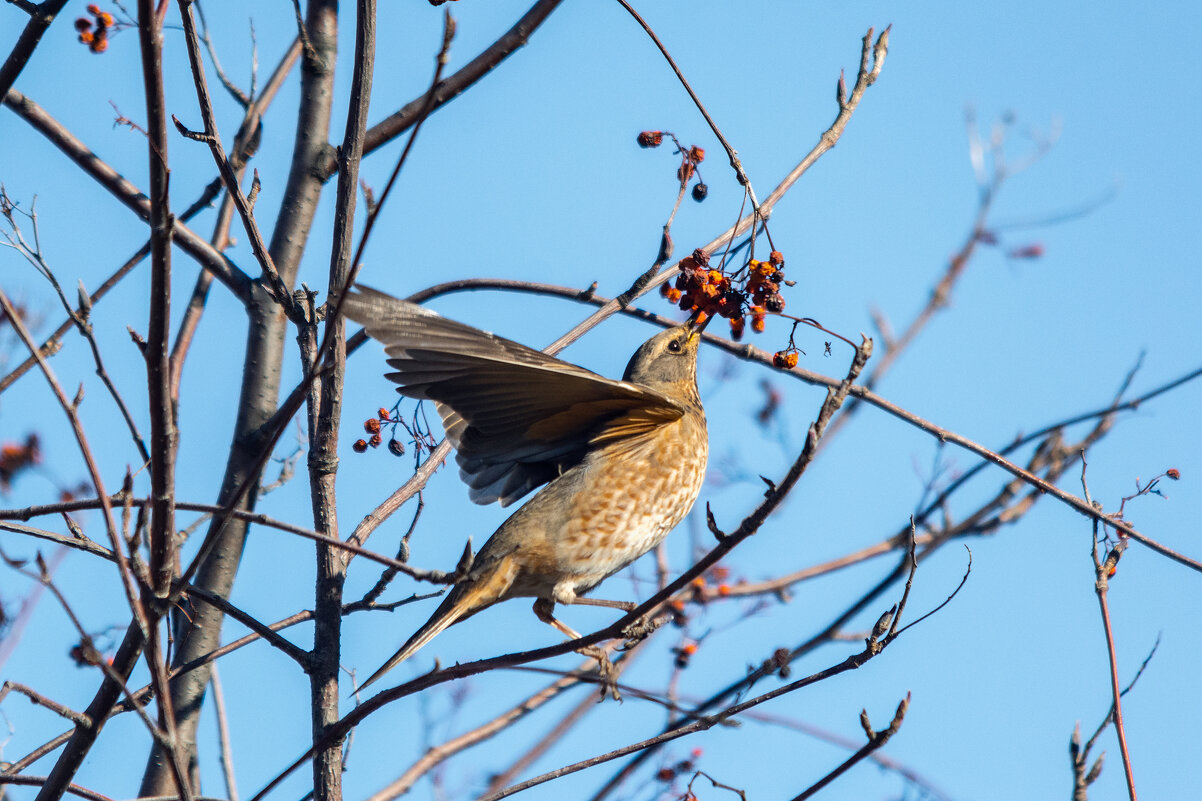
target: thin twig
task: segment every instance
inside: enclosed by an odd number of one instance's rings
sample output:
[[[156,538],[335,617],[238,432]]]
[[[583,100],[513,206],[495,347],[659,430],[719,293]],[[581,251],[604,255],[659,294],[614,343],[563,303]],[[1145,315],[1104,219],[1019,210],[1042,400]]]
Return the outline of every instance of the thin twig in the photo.
[[[44,788],[51,781],[51,777],[22,775],[12,775],[5,773],[0,775],[0,785],[8,784],[40,787]],[[113,799],[94,791],[69,782],[62,790],[90,801],[113,801]]]
[[[439,83],[434,92],[434,110],[438,109],[477,83],[509,56],[524,47],[530,36],[564,0],[538,0],[513,26],[461,69]],[[427,92],[420,96],[366,131],[364,145],[366,155],[387,144],[412,126],[427,113],[423,111],[427,105]],[[339,166],[336,154],[330,154],[322,165],[320,178],[326,180],[334,175]]]
[[[276,300],[291,317],[296,310],[290,288],[283,283],[254,216],[249,201],[239,185],[238,173],[227,157],[219,133],[205,76],[200,44],[191,10],[192,0],[178,0],[193,79],[204,127],[203,136],[208,145],[228,193],[232,198],[241,218],[255,256]],[[172,117],[182,134],[186,131],[177,118]]]
[[[9,55],[0,69],[0,99],[4,98],[15,82],[34,53],[44,33],[66,5],[67,0],[43,0],[39,3],[27,2],[27,0],[9,0],[26,11],[30,18]]]
[[[210,684],[213,695],[214,709],[218,727],[218,743],[221,757],[222,773],[229,801],[239,801],[234,769],[232,747],[224,696],[217,666],[214,662],[210,674]]]
[[[89,317],[91,311],[87,293],[81,287],[79,291],[80,310],[73,309],[54,273],[41,250],[36,209],[32,206],[27,214],[32,226],[35,243],[32,247],[25,239],[14,215],[16,208],[0,185],[0,212],[7,220],[12,230],[11,234],[4,232],[11,246],[24,256],[52,286],[70,320],[90,347],[97,374],[117,406],[144,464],[150,461],[149,453],[131,413],[121,394],[113,382],[105,366]]]
[[[34,101],[15,90],[10,90],[4,98],[4,104],[13,110],[119,201],[145,221],[150,222],[151,206],[149,199],[117,171],[102,160]],[[213,248],[204,238],[193,231],[177,217],[172,223],[173,241],[230,289],[243,304],[250,301],[251,279],[226,256]]]
[[[144,631],[149,630],[149,623],[145,615],[129,564],[123,551],[102,478],[91,448],[78,416],[76,406],[68,400],[55,375],[36,346],[29,333],[4,292],[0,289],[0,305],[17,334],[35,357],[60,405],[67,417],[88,470],[89,475],[100,502],[103,520],[110,540],[110,544],[118,563],[120,575],[130,609]]]
[[[856,764],[864,759],[880,748],[898,731],[910,704],[910,695],[908,694],[899,704],[896,713],[889,726],[884,730],[877,732],[872,732],[869,726],[866,711],[862,714],[861,721],[869,735],[869,740],[863,747],[824,777],[801,793],[794,797],[793,801],[804,801],[814,795]]]
[[[721,144],[727,154],[731,168],[735,171],[738,182],[744,187],[752,204],[755,216],[760,216],[760,207],[750,180],[737,156],[737,152],[730,144],[662,42],[649,25],[626,0],[616,1],[630,14],[652,40],[663,56]]]

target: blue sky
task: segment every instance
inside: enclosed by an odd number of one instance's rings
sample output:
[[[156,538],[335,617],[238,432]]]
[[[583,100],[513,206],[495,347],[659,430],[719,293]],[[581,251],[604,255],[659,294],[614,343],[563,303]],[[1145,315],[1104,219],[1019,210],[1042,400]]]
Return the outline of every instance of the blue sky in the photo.
[[[1198,89],[1190,45],[1202,27],[1197,4],[895,3],[673,2],[639,4],[734,146],[762,197],[832,121],[838,70],[854,72],[864,31],[894,24],[887,63],[840,141],[776,208],[770,231],[789,262],[789,308],[849,337],[871,331],[874,306],[901,329],[919,309],[971,225],[977,197],[964,124],[968,107],[985,128],[1010,115],[1007,150],[1016,163],[1050,130],[1060,133],[1051,151],[1004,186],[991,219],[1003,246],[980,250],[951,301],[877,389],[890,400],[989,447],[1107,402],[1142,352],[1137,394],[1202,364],[1202,277],[1195,242],[1202,219]],[[568,2],[508,62],[430,119],[366,253],[363,282],[400,295],[452,277],[495,276],[620,291],[651,262],[675,193],[671,153],[637,149],[637,131],[664,128],[706,149],[707,202],[685,204],[672,231],[681,256],[734,221],[741,195],[713,137],[652,45],[616,3]],[[882,727],[907,691],[914,696],[904,727],[884,750],[958,800],[1067,796],[1067,739],[1077,719],[1090,732],[1109,707],[1108,676],[1084,518],[1044,498],[1020,524],[972,541],[973,571],[960,597],[861,670],[779,700],[764,710],[856,738],[861,707]],[[918,502],[936,456],[932,438],[874,410],[864,410],[817,461],[778,516],[729,558],[731,575],[757,581],[869,545],[897,531]],[[1121,675],[1130,678],[1159,635],[1162,645],[1125,707],[1136,780],[1145,797],[1172,797],[1202,781],[1191,725],[1202,708],[1197,676],[1200,575],[1133,545],[1110,592]],[[752,477],[703,489],[721,524],[731,528],[757,501],[760,474],[781,475],[822,399],[819,391],[713,352],[703,355],[701,381],[712,433],[710,473]],[[0,179],[14,199],[37,198],[43,241],[64,285],[96,285],[142,242],[146,230],[6,109],[0,116]],[[1090,492],[1111,511],[1136,482],[1175,466],[1184,480],[1128,505],[1128,519],[1152,537],[1198,557],[1199,389],[1191,384],[1126,416],[1089,457]],[[88,54],[61,20],[16,85],[143,188],[146,158],[140,136],[113,125],[113,105],[135,120],[144,116],[135,34],[121,33],[104,56]],[[712,632],[681,679],[682,696],[704,696],[776,647],[802,642],[893,565],[872,562],[796,588],[792,598],[731,629],[747,609],[731,603],[697,616],[689,633]],[[184,375],[179,497],[208,502],[219,485],[236,395],[244,327],[238,305],[216,287]],[[548,679],[517,672],[392,706],[360,728],[346,779],[348,798],[366,798],[433,744],[484,719]],[[228,704],[258,710],[231,720],[244,798],[298,754],[307,728],[307,683],[292,664],[261,644],[222,663]],[[847,756],[842,750],[783,729],[749,721],[739,730],[715,730],[674,746],[665,760],[702,747],[700,768],[756,798],[791,797]],[[408,475],[409,461],[349,452],[363,418],[394,399],[376,345],[350,361],[338,501],[345,526],[368,512]],[[378,120],[427,86],[441,15],[417,2],[384,4],[371,121]],[[270,621],[312,604],[311,548],[278,532],[253,532],[234,602]],[[471,504],[452,470],[432,481],[412,553],[417,565],[450,568],[469,535],[478,546],[508,513]],[[548,344],[587,312],[557,299],[466,293],[436,301],[438,311],[535,346]],[[40,683],[76,709],[87,703],[97,680],[60,659],[73,640],[58,609],[45,600],[2,678]],[[448,631],[395,678],[443,664],[555,641],[518,601]],[[48,471],[67,484],[84,476],[69,432],[40,379],[30,375],[0,399],[0,439],[42,434]],[[239,81],[250,72],[248,20],[253,19],[264,74],[293,36],[288,4],[253,3],[209,15],[224,66]],[[146,275],[139,271],[95,311],[112,374],[143,421],[142,368],[124,327],[145,330]],[[594,708],[585,729],[567,738],[533,768],[543,771],[659,731],[661,710],[630,701]],[[134,455],[80,343],[72,338],[53,364],[68,386],[87,385],[83,414],[113,484]],[[135,795],[146,733],[131,719],[114,721],[79,780],[118,799]],[[426,618],[428,605],[347,620],[344,665],[370,672]],[[419,783],[415,798],[470,797],[524,738],[540,736],[552,719],[542,718],[448,765],[441,788]],[[74,554],[60,568],[60,582],[93,629],[125,622],[119,585],[105,568]],[[298,92],[293,80],[266,117],[258,214],[270,221],[280,204]],[[460,25],[449,69],[463,65],[526,9],[523,4],[463,0],[450,6]],[[565,358],[615,376],[649,328],[614,318],[565,353]],[[172,203],[182,209],[214,173],[206,147],[172,136]],[[959,582],[967,557],[957,545],[922,564],[910,609],[932,608]],[[59,720],[10,699],[2,708],[15,728],[1,756],[10,760],[63,728]],[[200,127],[179,31],[167,31],[168,108],[188,125]],[[3,289],[57,321],[51,292],[22,259],[0,250]],[[826,796],[891,798],[902,792],[896,776],[860,766]],[[324,288],[334,193],[330,188],[302,269],[302,281]],[[627,677],[638,687],[663,688],[677,632],[666,632]],[[262,511],[306,525],[310,522],[303,477],[263,500]],[[527,798],[587,797],[614,769],[605,766],[528,793]],[[767,378],[784,392],[786,431],[763,431],[753,421]],[[846,348],[824,358],[821,335],[808,336],[802,366],[834,376],[846,370]],[[56,494],[46,474],[24,476],[0,506],[41,502]],[[1001,473],[986,471],[948,510],[954,520],[1001,487]],[[1117,745],[1106,735],[1107,764],[1092,798],[1123,796]],[[705,545],[704,521],[690,519],[670,539],[675,570],[687,565],[691,537]],[[396,142],[364,162],[363,178],[379,190],[400,147]],[[830,644],[795,666],[794,676],[839,662],[856,646]],[[221,793],[209,715],[203,728],[206,794]],[[371,543],[389,554],[410,519],[406,508]],[[12,7],[0,10],[0,48],[10,48],[24,18]],[[176,258],[177,317],[197,268],[182,254]],[[352,567],[348,597],[371,586],[377,573],[360,559]],[[645,596],[647,588],[614,576],[602,596]],[[603,610],[571,610],[565,617],[581,630],[609,619]],[[220,120],[230,141],[238,111],[218,92]],[[6,605],[29,592],[23,578],[0,580]],[[973,467],[973,456],[947,447],[941,455],[953,471]],[[788,327],[773,323],[753,344],[779,348]],[[643,775],[617,797],[652,798],[654,785]],[[1040,243],[1039,260],[1005,259],[1006,249]],[[249,271],[253,261],[241,231],[231,257]],[[309,778],[305,770],[275,796],[298,798]],[[1028,225],[1091,205],[1090,213],[1056,225]],[[341,80],[333,130],[342,131],[348,80]],[[354,39],[349,15],[342,32],[342,78]],[[5,552],[32,555],[32,545],[3,534]],[[892,602],[882,601],[850,628],[863,630]],[[295,352],[288,353],[286,387],[297,377]],[[639,305],[668,314],[665,302],[648,296]],[[1060,483],[1080,493],[1076,467]],[[193,226],[208,235],[211,211]],[[397,581],[393,599],[416,589]]]

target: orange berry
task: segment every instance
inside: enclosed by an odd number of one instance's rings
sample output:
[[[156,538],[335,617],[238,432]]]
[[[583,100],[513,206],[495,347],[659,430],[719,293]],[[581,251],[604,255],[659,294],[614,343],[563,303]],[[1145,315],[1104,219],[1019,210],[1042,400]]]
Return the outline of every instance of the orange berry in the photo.
[[[798,361],[798,356],[797,352],[778,351],[773,355],[773,365],[778,368],[791,369],[797,365]]]
[[[1173,480],[1180,480],[1180,471],[1175,468],[1172,468],[1166,471],[1166,476]]]
[[[388,410],[383,407],[379,408],[377,413],[380,420],[385,421],[390,420],[390,415]]]
[[[368,446],[366,441],[362,439],[358,439],[352,446],[352,449],[357,453],[362,453],[366,451]]]
[[[104,12],[98,16],[97,23],[105,27],[111,27],[114,23],[114,18],[109,12]]]
[[[698,576],[692,580],[691,585],[698,589],[704,589],[706,585],[706,581],[704,576]]]
[[[94,4],[88,4],[86,7],[87,12],[95,16],[101,15],[101,11],[98,5]]]
[[[705,150],[696,146],[690,148],[688,155],[689,160],[695,164],[698,164],[705,160]]]
[[[371,437],[368,444],[374,448],[379,446],[382,442],[382,436],[378,433],[374,433]]]
[[[771,264],[778,267],[784,265],[784,258],[782,253],[774,250],[770,253],[769,260]]]
[[[88,44],[90,45],[93,41],[94,37],[93,33],[89,30],[80,33],[78,38],[81,43]]]
[[[757,333],[762,333],[765,329],[765,321],[763,315],[753,315],[752,322],[752,330]]]
[[[717,591],[720,596],[728,596],[731,594],[731,590],[730,586],[724,583],[718,586]]]
[[[698,649],[697,643],[688,643],[680,648],[681,655],[690,656],[696,653]]]
[[[381,431],[380,421],[375,418],[369,418],[364,422],[363,426],[366,432],[370,434],[377,434]]]

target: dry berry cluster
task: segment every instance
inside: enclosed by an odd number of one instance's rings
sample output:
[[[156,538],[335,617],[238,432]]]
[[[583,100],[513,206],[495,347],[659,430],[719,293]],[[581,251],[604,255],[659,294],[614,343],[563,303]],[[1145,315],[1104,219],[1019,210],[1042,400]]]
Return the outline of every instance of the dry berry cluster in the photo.
[[[661,146],[665,136],[669,137],[677,147],[677,151],[681,156],[681,162],[677,171],[677,176],[682,188],[696,175],[697,183],[692,186],[691,195],[695,201],[700,202],[708,196],[708,187],[701,178],[698,166],[705,159],[705,149],[695,146],[685,148],[671,132],[661,131],[644,131],[638,134],[636,141],[641,148],[653,148]]]
[[[401,422],[399,419],[393,419],[389,410],[382,407],[377,411],[377,417],[365,420],[363,425],[364,429],[370,436],[369,440],[360,439],[355,442],[352,447],[355,452],[362,453],[366,451],[368,447],[377,448],[382,444],[382,423],[395,426]],[[405,453],[404,445],[394,437],[389,439],[388,450],[395,455],[399,456]]]
[[[784,280],[784,257],[779,251],[773,251],[767,263],[752,259],[745,268],[731,275],[709,267],[709,255],[699,248],[680,262],[680,272],[673,285],[661,284],[661,294],[684,310],[696,313],[700,322],[712,316],[726,317],[730,322],[732,337],[737,340],[742,337],[747,317],[750,316],[753,332],[763,332],[766,314],[783,312],[785,302],[779,291]]]
[[[676,779],[678,776],[694,772],[696,768],[696,763],[701,757],[703,753],[702,749],[698,748],[693,748],[690,753],[690,758],[680,761],[673,765],[662,767],[656,774],[656,779],[662,782],[670,782]],[[685,798],[696,798],[690,790]]]
[[[406,422],[399,413],[398,407],[394,406],[391,410],[382,407],[378,409],[376,417],[365,420],[362,426],[370,438],[358,440],[351,446],[356,453],[363,453],[369,448],[378,448],[383,442],[383,429],[386,425],[391,428],[391,433],[387,446],[389,452],[396,456],[403,456],[406,452],[405,444],[395,436],[398,426],[404,429],[410,439],[415,457],[432,449],[436,444],[436,440],[429,432],[428,425],[420,413],[416,413],[411,424]]]
[[[87,46],[92,53],[103,53],[108,49],[109,31],[114,27],[114,18],[110,13],[104,12],[95,4],[89,4],[86,8],[87,13],[92,15],[92,19],[81,17],[75,21],[75,27],[79,34],[79,41]]]
[[[749,317],[753,332],[763,333],[767,314],[778,314],[784,311],[785,301],[780,291],[785,280],[785,261],[782,252],[772,250],[767,261],[750,259],[745,266],[732,274],[710,267],[709,254],[700,248],[680,262],[680,271],[673,284],[663,283],[660,288],[661,295],[681,309],[696,314],[698,321],[703,322],[710,317],[719,316],[728,319],[732,339],[741,340]],[[790,369],[797,366],[799,351],[791,342],[788,347],[774,354],[774,367]]]

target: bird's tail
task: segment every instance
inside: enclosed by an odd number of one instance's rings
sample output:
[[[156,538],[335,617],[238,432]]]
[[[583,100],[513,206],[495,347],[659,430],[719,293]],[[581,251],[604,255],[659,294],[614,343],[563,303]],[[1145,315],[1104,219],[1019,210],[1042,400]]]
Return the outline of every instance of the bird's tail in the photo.
[[[517,565],[511,556],[505,556],[496,567],[477,579],[456,585],[428,621],[404,643],[398,651],[380,668],[371,675],[358,689],[365,689],[399,664],[410,657],[448,627],[501,600],[513,583]]]

